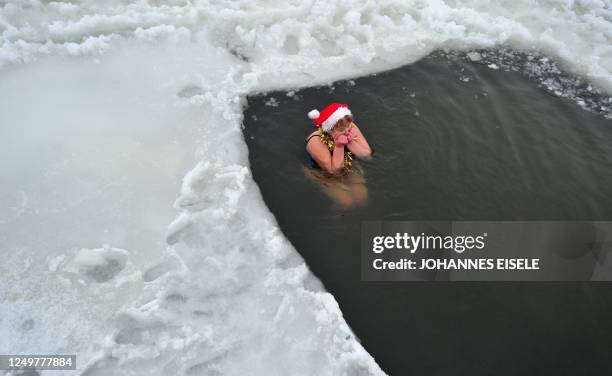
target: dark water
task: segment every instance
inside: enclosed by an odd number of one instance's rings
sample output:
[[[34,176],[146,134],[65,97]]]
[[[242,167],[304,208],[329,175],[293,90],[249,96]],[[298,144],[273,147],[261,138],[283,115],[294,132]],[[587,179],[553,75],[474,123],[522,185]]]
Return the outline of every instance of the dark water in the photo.
[[[373,76],[300,91],[291,96],[280,91],[250,98],[245,114],[245,138],[249,148],[251,168],[265,200],[284,233],[339,303],[346,319],[365,347],[389,375],[424,374],[428,375],[609,374],[612,369],[612,283],[381,283],[360,281],[360,222],[373,220],[612,220],[612,121],[581,109],[572,102],[550,95],[519,72],[497,71],[463,59],[448,60],[434,55],[415,64]],[[306,163],[303,138],[314,129],[305,113],[334,101],[349,104],[357,122],[375,152],[373,160],[362,164],[366,172],[368,199],[366,206],[350,209],[338,208],[301,170]]]

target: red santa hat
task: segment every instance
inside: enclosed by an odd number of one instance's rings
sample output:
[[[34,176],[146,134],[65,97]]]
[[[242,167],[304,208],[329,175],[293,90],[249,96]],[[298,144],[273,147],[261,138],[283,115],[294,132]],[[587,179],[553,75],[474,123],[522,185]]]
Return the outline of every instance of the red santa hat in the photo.
[[[353,115],[349,109],[347,104],[332,103],[325,108],[320,112],[316,109],[312,110],[308,113],[308,117],[313,120],[314,124],[318,127],[322,127],[324,131],[329,132],[331,129],[339,120],[348,115]]]

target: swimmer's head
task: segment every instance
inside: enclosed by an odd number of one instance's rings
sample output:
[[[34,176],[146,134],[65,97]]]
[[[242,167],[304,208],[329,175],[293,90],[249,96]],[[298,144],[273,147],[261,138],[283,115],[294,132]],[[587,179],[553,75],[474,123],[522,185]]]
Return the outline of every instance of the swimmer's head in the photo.
[[[347,115],[342,118],[336,122],[336,123],[332,128],[330,132],[335,133],[340,133],[344,132],[349,128],[353,121],[353,119],[352,115]]]
[[[325,132],[329,132],[339,126],[348,128],[352,121],[352,114],[347,104],[332,103],[320,112],[316,109],[309,112],[308,117],[313,120],[314,124],[318,127],[321,127]],[[347,121],[346,117],[350,117],[350,121]]]

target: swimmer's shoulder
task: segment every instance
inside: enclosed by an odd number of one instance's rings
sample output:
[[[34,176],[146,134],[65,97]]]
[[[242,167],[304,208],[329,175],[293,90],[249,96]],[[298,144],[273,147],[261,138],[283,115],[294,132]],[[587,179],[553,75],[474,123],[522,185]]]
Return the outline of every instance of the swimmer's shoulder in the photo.
[[[320,136],[318,132],[319,131],[315,131],[313,132],[306,137],[306,144],[308,144],[310,140],[314,137],[319,137],[320,139]]]

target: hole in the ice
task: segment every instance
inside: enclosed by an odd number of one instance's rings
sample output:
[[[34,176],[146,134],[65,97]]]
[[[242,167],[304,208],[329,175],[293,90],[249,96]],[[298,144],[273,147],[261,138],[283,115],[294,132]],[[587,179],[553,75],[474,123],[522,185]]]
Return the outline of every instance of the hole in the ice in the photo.
[[[325,86],[301,89],[289,95],[277,91],[248,97],[248,106],[244,112],[244,139],[249,149],[251,171],[266,204],[284,234],[298,251],[316,277],[306,278],[305,289],[321,292],[321,282],[336,299],[356,337],[389,374],[404,374],[405,370],[415,366],[402,352],[406,348],[416,348],[416,351],[444,342],[453,344],[442,356],[455,359],[452,349],[462,346],[462,341],[479,331],[478,351],[495,356],[494,351],[485,345],[499,336],[514,338],[518,344],[540,330],[537,324],[543,318],[533,308],[534,302],[544,309],[552,303],[539,289],[500,289],[499,286],[480,286],[475,290],[457,285],[423,291],[423,285],[364,283],[360,280],[361,260],[360,223],[368,220],[612,220],[612,124],[607,117],[606,102],[610,96],[595,91],[584,80],[566,79],[546,60],[502,54],[494,57],[495,51],[477,51],[470,54],[439,53],[394,70],[352,80],[355,84],[332,92]],[[366,206],[344,211],[333,209],[334,192],[324,192],[320,184],[311,183],[300,168],[314,168],[305,150],[305,138],[314,128],[306,116],[309,109],[320,109],[330,102],[348,103],[358,124],[375,151],[374,159],[363,163],[369,198]],[[463,315],[462,326],[436,331],[436,335],[418,338],[429,346],[416,346],[410,330],[422,330],[422,323],[413,318],[430,319],[432,312],[455,312],[468,302],[470,315]],[[574,299],[587,304],[600,292],[593,290],[546,287],[556,291],[549,296],[567,312],[575,312]],[[481,332],[483,317],[494,317],[498,310],[509,309],[525,313],[518,322],[530,329],[522,334],[503,322],[490,322],[492,334]],[[565,257],[585,258],[585,278],[590,279],[594,262],[588,253],[568,254]],[[562,328],[568,316],[552,315],[545,319]],[[588,321],[588,333],[598,333],[604,320]],[[393,346],[371,339],[380,337],[380,332],[393,335]],[[584,110],[578,101],[582,98],[591,108],[599,104],[605,108],[595,113]],[[562,87],[567,96],[550,96],[551,88]],[[605,317],[609,304],[597,308],[598,317]],[[431,328],[446,325],[443,319],[433,319]],[[368,374],[358,366],[346,374]],[[284,269],[293,265],[290,259],[278,263]],[[457,366],[465,370],[470,365],[458,359]],[[552,298],[567,293],[564,303]],[[545,342],[547,333],[538,333],[538,339]],[[266,105],[275,97],[275,107]],[[371,320],[371,316],[385,318],[381,320]],[[492,63],[500,69],[487,68]],[[434,364],[439,354],[429,360]]]

